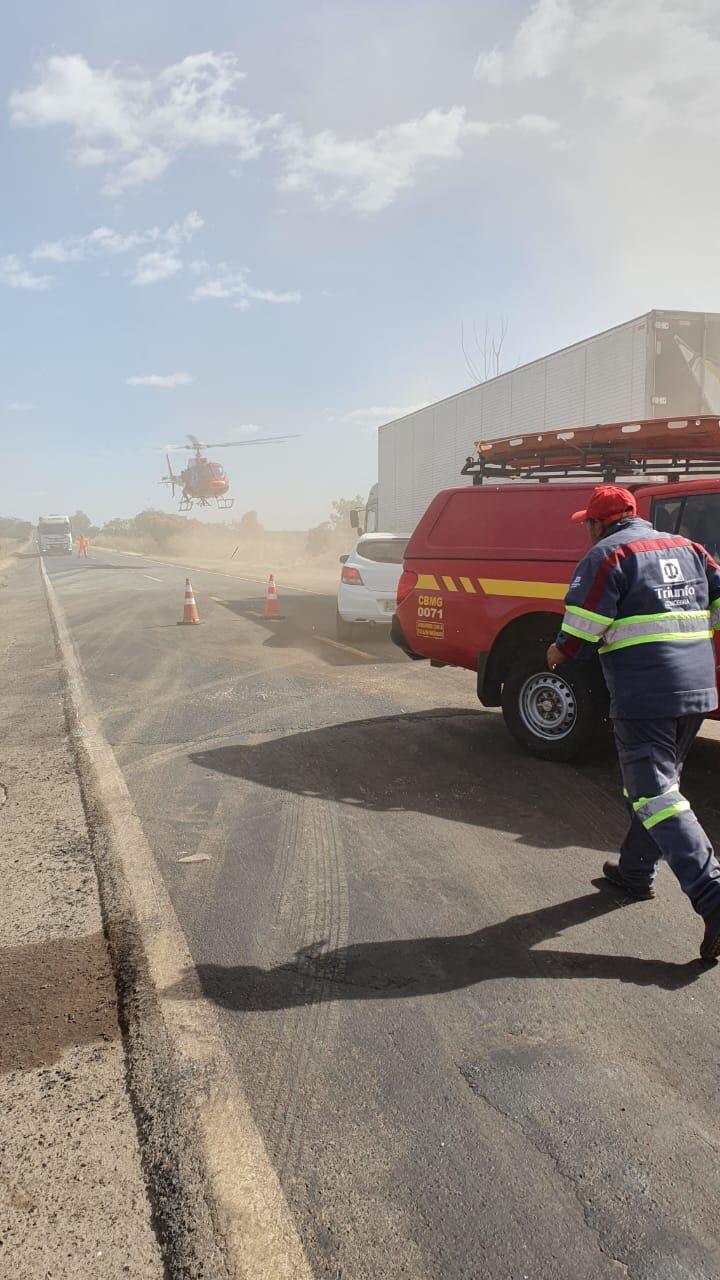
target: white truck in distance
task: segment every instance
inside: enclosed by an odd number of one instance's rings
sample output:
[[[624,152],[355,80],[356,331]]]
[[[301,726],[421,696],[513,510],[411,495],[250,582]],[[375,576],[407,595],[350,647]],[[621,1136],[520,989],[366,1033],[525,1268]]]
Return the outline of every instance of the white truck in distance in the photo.
[[[370,514],[375,528],[396,533],[414,529],[432,499],[440,490],[465,483],[459,472],[476,442],[558,429],[661,417],[720,414],[720,313],[652,311],[645,315],[506,373],[380,427],[378,439],[378,495],[376,509]]]
[[[41,555],[59,554],[72,555],[73,545],[73,539],[71,525],[69,517],[57,514],[50,514],[38,517],[37,536],[38,550]]]

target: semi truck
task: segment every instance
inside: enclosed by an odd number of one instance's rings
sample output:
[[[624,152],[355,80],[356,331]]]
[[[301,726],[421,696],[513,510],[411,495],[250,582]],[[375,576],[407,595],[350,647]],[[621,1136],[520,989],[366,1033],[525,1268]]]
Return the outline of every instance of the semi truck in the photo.
[[[73,539],[70,519],[66,516],[57,514],[50,514],[38,517],[37,534],[38,551],[42,555],[59,554],[72,555],[73,545]]]
[[[459,483],[461,468],[477,442],[554,429],[673,416],[720,414],[720,314],[655,310],[381,426],[378,439],[378,484],[376,528],[395,533],[414,528],[436,492]]]

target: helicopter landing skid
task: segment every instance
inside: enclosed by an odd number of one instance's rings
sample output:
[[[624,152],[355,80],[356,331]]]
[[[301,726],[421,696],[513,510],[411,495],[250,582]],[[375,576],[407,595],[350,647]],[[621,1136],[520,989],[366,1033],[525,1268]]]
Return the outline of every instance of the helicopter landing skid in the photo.
[[[193,500],[189,498],[184,496],[180,501],[179,506],[179,512],[184,512],[192,510],[193,504]]]
[[[218,509],[224,510],[232,508],[234,505],[234,498],[218,498],[216,502]]]

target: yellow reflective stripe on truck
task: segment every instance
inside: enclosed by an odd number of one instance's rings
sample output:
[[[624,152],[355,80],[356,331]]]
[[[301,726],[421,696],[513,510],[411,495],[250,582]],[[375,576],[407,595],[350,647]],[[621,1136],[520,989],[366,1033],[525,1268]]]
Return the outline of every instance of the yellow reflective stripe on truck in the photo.
[[[568,589],[567,584],[559,583],[506,579],[477,578],[477,582],[485,595],[520,597],[563,600]],[[442,575],[440,580],[434,575],[420,573],[415,587],[419,590],[442,591],[441,582],[449,592],[463,591],[469,594],[477,594],[476,589],[471,578],[461,576],[456,579],[450,575]]]
[[[478,581],[484,592],[489,595],[509,596],[563,600],[568,590],[568,584],[550,582],[479,578]]]

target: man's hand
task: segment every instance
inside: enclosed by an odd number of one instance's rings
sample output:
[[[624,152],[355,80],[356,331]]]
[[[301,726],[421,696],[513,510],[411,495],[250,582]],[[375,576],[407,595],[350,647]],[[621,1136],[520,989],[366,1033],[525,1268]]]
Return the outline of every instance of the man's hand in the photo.
[[[547,651],[546,658],[548,668],[553,671],[567,660],[566,656],[562,650],[557,644],[553,643],[549,647]]]

